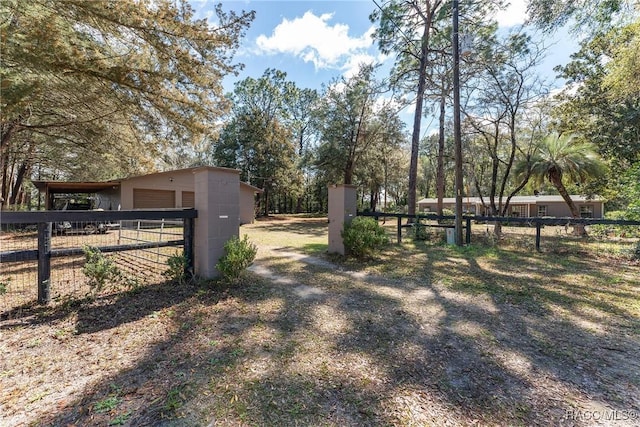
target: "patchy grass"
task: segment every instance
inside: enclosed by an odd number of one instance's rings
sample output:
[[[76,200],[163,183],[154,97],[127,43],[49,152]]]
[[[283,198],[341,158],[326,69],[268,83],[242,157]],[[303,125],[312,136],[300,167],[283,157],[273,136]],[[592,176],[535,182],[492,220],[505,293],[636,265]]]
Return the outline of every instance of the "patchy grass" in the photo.
[[[243,226],[240,230],[260,247],[254,271],[234,286],[213,282],[179,286],[160,283],[132,293],[106,296],[80,304],[34,309],[19,318],[1,321],[0,404],[3,425],[205,425],[304,425],[325,426],[398,425],[593,425],[588,415],[640,410],[640,274],[637,267],[623,260],[571,254],[535,253],[501,243],[493,246],[449,247],[439,239],[388,246],[376,259],[358,262],[325,255],[327,220],[310,218],[278,219]],[[639,420],[627,418],[616,425],[634,425]]]

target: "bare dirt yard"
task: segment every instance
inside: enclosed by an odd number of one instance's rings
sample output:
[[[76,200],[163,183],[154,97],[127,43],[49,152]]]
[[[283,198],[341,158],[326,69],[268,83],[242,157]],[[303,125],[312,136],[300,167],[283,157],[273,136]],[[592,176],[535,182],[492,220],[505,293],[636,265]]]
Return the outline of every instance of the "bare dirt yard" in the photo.
[[[541,253],[496,246],[449,247],[437,241],[413,242],[407,238],[402,246],[391,245],[373,260],[358,262],[326,255],[327,225],[326,219],[277,217],[240,228],[259,246],[258,259],[240,283],[204,282],[181,286],[166,282],[92,300],[71,300],[51,308],[35,307],[24,309],[19,316],[0,318],[0,426],[296,426],[355,426],[378,425],[417,426],[545,426],[640,425],[640,270],[636,262],[590,253],[569,254]]]

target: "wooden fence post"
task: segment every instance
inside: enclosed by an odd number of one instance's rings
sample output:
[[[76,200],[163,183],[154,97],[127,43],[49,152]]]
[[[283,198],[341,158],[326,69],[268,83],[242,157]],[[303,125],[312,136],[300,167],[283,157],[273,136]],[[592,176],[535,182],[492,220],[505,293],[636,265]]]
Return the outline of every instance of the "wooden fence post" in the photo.
[[[536,224],[536,232],[535,243],[536,251],[539,252],[540,252],[540,248],[541,232],[541,223],[537,221]]]
[[[468,246],[471,242],[471,219],[470,217],[466,217],[466,235],[465,237],[466,243]]]
[[[402,218],[403,217],[399,216],[397,218],[397,243],[400,244],[402,243]]]
[[[51,299],[51,283],[50,279],[51,271],[51,250],[52,224],[52,222],[38,223],[38,304],[48,304]]]

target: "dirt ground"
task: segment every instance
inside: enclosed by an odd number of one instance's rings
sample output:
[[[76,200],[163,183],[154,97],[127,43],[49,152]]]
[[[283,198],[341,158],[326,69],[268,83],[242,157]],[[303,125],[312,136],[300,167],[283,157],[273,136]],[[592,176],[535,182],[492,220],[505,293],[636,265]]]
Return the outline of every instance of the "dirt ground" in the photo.
[[[437,243],[392,245],[376,258],[362,263],[326,256],[326,218],[260,221],[241,229],[260,247],[255,265],[239,283],[204,282],[181,286],[163,282],[131,292],[103,296],[95,300],[72,301],[56,307],[25,310],[20,317],[0,320],[0,426],[168,426],[319,425],[342,426],[391,425],[408,426],[603,425],[640,426],[640,273],[637,265],[608,258],[518,252],[496,248],[453,248]]]

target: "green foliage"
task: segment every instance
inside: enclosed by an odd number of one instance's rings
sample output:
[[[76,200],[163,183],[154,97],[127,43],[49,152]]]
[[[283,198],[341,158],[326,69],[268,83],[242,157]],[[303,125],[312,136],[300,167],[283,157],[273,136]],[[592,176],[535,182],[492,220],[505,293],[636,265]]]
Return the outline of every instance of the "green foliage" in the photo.
[[[244,270],[250,266],[254,260],[257,253],[257,247],[253,243],[249,241],[246,235],[241,239],[234,236],[224,244],[225,255],[217,263],[216,268],[221,274],[224,279],[231,281],[240,277]]]
[[[572,55],[572,61],[558,69],[560,77],[568,80],[571,90],[562,95],[555,112],[561,130],[565,133],[581,134],[587,140],[596,145],[601,155],[611,160],[612,168],[617,172],[611,179],[639,160],[640,148],[640,103],[638,73],[638,60],[632,67],[627,64],[630,54],[637,52],[634,46],[637,42],[639,29],[637,25],[626,27],[617,27],[605,32],[595,34],[583,40],[579,51]],[[620,74],[623,69],[624,73],[635,74],[636,78],[631,79]]]
[[[268,68],[258,80],[250,77],[236,83],[231,99],[234,104],[231,119],[227,121],[217,141],[213,146],[212,155],[216,165],[240,169],[242,179],[263,189],[264,213],[268,215],[269,199],[274,190],[286,191],[289,196],[300,194],[302,182],[300,170],[296,168],[297,152],[292,129],[289,125],[289,104],[295,102],[295,96],[299,95],[294,84],[286,80],[286,73]]]
[[[603,224],[595,224],[590,227],[590,234],[594,237],[616,237],[631,238],[640,237],[640,226]],[[627,211],[610,211],[605,214],[605,219],[616,220],[635,220],[632,212],[631,216]]]
[[[537,148],[537,152],[528,159],[520,161],[516,166],[516,174],[522,176],[530,173],[532,184],[541,185],[546,181],[550,182],[556,189],[566,202],[571,211],[573,217],[578,218],[580,214],[575,204],[570,198],[567,185],[574,183],[584,184],[592,180],[604,176],[607,167],[598,154],[595,146],[578,138],[577,135],[552,133],[542,140]]]
[[[115,417],[109,422],[109,426],[121,425],[125,425],[132,414],[132,411],[128,411]]]
[[[625,195],[629,202],[626,210],[625,211],[625,217],[630,220],[640,220],[640,161],[627,171],[624,177],[623,182]]]
[[[578,32],[595,31],[599,29],[606,28],[617,22],[627,12],[632,13],[633,0],[529,0],[527,11],[532,22],[545,30],[550,31],[561,27],[570,22],[573,29]]]
[[[98,413],[108,412],[116,408],[121,402],[121,398],[115,395],[104,399],[104,400],[97,402],[94,406],[94,410]]]
[[[342,182],[346,184],[353,184],[355,172],[361,158],[367,147],[371,145],[381,129],[380,123],[376,122],[374,108],[376,87],[380,85],[374,79],[375,68],[371,66],[362,67],[356,75],[348,79],[344,77],[326,88],[318,112],[321,117],[321,142],[316,153],[315,166],[336,182]]]
[[[413,227],[412,226],[412,231],[413,239],[422,241],[427,240],[430,238],[430,234],[428,228],[424,224],[420,223],[415,223]]]
[[[638,62],[640,49],[640,19],[638,21],[628,26],[621,29],[614,48],[614,56],[613,60],[607,63],[607,68],[608,74],[604,77],[603,84],[613,98],[617,100],[631,99],[640,95],[640,63]]]
[[[189,145],[211,129],[218,117],[226,113],[229,105],[223,91],[222,80],[226,75],[236,73],[242,66],[233,62],[235,50],[254,16],[254,12],[223,12],[221,5],[215,6],[214,26],[206,19],[197,19],[195,11],[188,1],[120,0],[112,2],[93,1],[5,0],[0,5],[0,77],[2,90],[0,123],[4,170],[19,171],[12,176],[15,196],[22,184],[22,178],[38,165],[42,172],[77,180],[107,179],[152,167],[157,149],[164,152],[176,146]]]
[[[439,221],[438,219],[438,224],[443,225],[455,225],[455,220],[453,219],[440,219]],[[455,212],[451,209],[447,208],[443,208],[442,215],[445,216],[455,216]],[[430,212],[426,214],[429,216],[437,216],[437,212]]]
[[[0,295],[7,293],[9,285],[12,279],[11,277],[7,277],[6,279],[0,280]]]
[[[348,255],[358,258],[363,258],[371,255],[376,251],[388,243],[388,238],[385,231],[374,218],[368,217],[356,217],[348,224],[346,224],[342,232],[343,244]]]
[[[187,259],[183,253],[176,253],[167,259],[167,270],[162,273],[164,277],[173,282],[178,284],[183,285],[187,283],[189,278],[187,272],[188,265],[187,263]]]
[[[83,274],[89,279],[88,284],[91,288],[91,292],[93,296],[101,292],[107,284],[116,285],[120,280],[122,276],[119,269],[112,259],[107,257],[97,248],[86,246],[82,248],[85,254],[85,264],[82,270]]]

